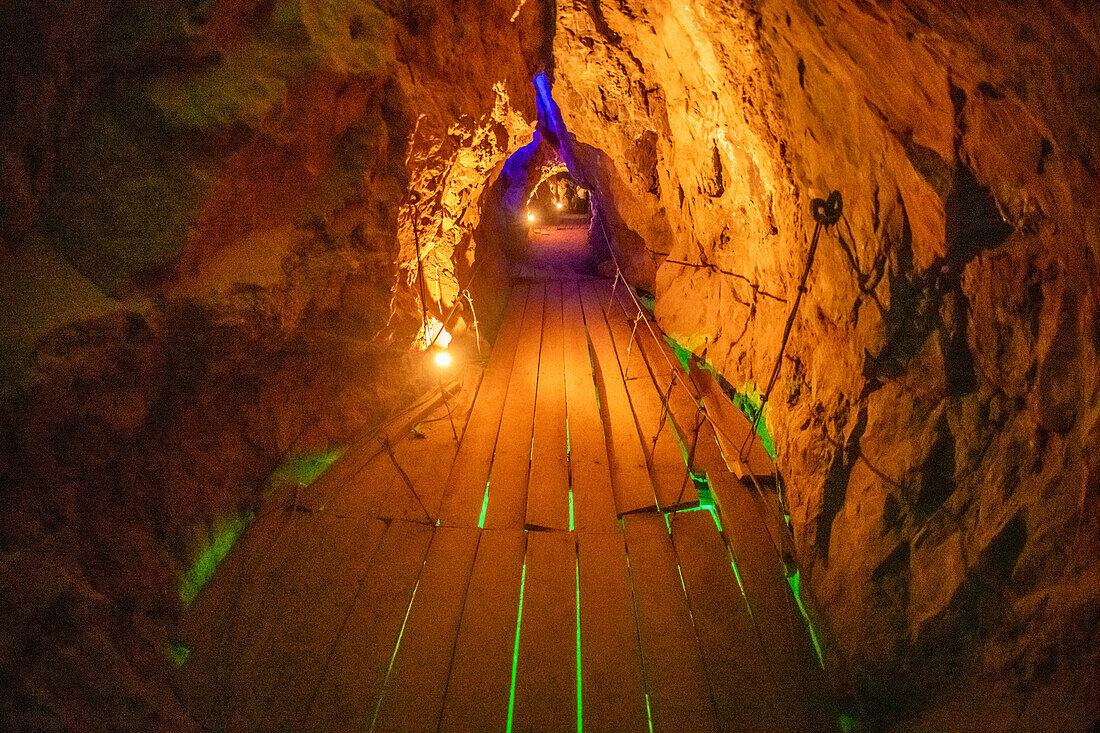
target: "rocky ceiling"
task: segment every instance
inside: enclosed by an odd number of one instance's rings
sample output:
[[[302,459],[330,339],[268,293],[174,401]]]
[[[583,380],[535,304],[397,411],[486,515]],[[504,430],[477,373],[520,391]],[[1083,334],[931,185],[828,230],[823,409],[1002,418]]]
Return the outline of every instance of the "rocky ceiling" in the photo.
[[[0,522],[0,717],[6,727],[73,728],[93,708],[119,728],[191,727],[169,687],[168,648],[179,607],[178,577],[286,455],[327,447],[382,418],[425,386],[411,347],[425,310],[461,334],[473,321],[461,292],[468,289],[490,334],[507,274],[499,170],[536,130],[535,74],[546,72],[574,143],[575,167],[592,188],[627,278],[655,295],[660,325],[753,400],[771,373],[814,229],[809,200],[840,190],[846,217],[823,235],[767,411],[803,577],[825,634],[835,691],[871,729],[1089,730],[1100,717],[1100,373],[1100,14],[1088,1],[622,0],[375,0],[76,0],[0,6],[0,352],[4,389],[3,518]]]

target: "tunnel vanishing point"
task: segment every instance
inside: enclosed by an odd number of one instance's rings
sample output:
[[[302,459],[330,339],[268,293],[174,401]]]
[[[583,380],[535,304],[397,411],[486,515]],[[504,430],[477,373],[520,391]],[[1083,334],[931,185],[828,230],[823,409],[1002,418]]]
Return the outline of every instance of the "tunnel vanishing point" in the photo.
[[[2,731],[1100,731],[1100,8],[1086,0],[557,0],[10,0],[0,4],[0,723]]]

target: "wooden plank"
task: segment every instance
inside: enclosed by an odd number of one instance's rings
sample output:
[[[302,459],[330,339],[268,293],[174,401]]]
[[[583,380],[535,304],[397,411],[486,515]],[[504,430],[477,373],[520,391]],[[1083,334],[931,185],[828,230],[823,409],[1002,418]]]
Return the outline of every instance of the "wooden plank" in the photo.
[[[774,463],[764,448],[758,435],[748,439],[752,431],[752,423],[733,403],[722,389],[714,375],[704,370],[693,370],[691,378],[706,408],[717,435],[729,468],[740,477],[756,476],[757,480],[766,483],[775,483]],[[740,455],[743,445],[745,449],[744,459]]]
[[[294,537],[293,551],[272,569],[270,582],[266,586],[263,597],[257,599],[258,615],[254,630],[247,639],[238,640],[233,649],[233,672],[226,683],[228,702],[224,708],[227,729],[242,729],[253,723],[261,713],[261,697],[265,703],[270,690],[269,680],[272,674],[286,673],[279,651],[292,637],[297,626],[302,623],[302,601],[311,593],[308,584],[313,564],[326,538],[321,526],[320,515],[299,514],[294,521],[299,528]]]
[[[526,527],[542,529],[553,529],[565,531],[570,529],[569,484],[566,420],[567,416],[562,313],[562,288],[560,282],[549,282],[546,286],[543,334],[539,361],[531,456],[532,471],[529,478],[526,511]]]
[[[737,454],[751,430],[751,423],[722,390],[713,374],[703,369],[693,369],[689,376],[681,372],[680,377],[688,377],[682,383],[687,389],[679,386],[672,390],[672,407],[683,437],[688,432],[693,421],[688,416],[693,415],[699,402],[705,403],[712,418],[720,427],[719,434],[730,469],[743,476],[750,470],[762,481],[774,482],[774,465],[757,435],[748,447],[746,459],[743,464]],[[655,380],[664,395],[668,392],[669,380],[668,363],[676,364],[678,359],[664,339],[655,340],[649,330],[639,327],[637,338]],[[626,319],[632,319],[639,311],[633,299],[620,285],[616,299]]]
[[[523,595],[517,663],[514,720],[514,729],[524,731],[573,730],[577,720],[577,659],[576,655],[577,623],[576,588],[577,558],[574,538],[570,532],[528,532],[525,579]]]
[[[478,547],[480,532],[475,528],[440,528],[436,530],[395,659],[390,681],[385,691],[374,730],[393,731],[435,730],[439,722],[465,598]]]
[[[663,332],[649,319],[653,330],[640,324],[636,334],[636,340],[652,378],[669,409],[670,415],[685,462],[690,462],[698,428],[704,418],[695,390],[678,359],[664,340]],[[627,319],[631,320],[640,312],[636,304],[624,287],[618,287],[616,291],[616,300]],[[693,482],[685,491],[685,503],[697,500]]]
[[[778,555],[792,559],[796,556],[790,531],[785,525],[776,498],[770,495],[763,497],[755,495],[757,514],[764,525]],[[700,427],[696,453],[696,462],[706,473],[708,477],[731,473],[723,457],[719,441],[709,420]],[[729,522],[723,521],[723,525],[739,521],[737,514],[728,518]],[[723,506],[718,502],[719,514],[723,513]],[[715,499],[719,501],[717,493]]]
[[[294,555],[304,516],[281,507],[267,511],[247,530],[238,547],[226,558],[225,563],[198,598],[195,607],[186,615],[183,630],[186,639],[192,646],[192,658],[182,671],[182,684],[189,707],[197,717],[214,727],[224,727],[231,703],[230,693],[240,669],[238,656],[253,644],[257,633],[262,627],[269,592],[279,581],[279,571]]]
[[[597,287],[610,329],[632,409],[638,427],[658,502],[663,511],[697,503],[693,485],[687,479],[687,466],[672,424],[665,412],[662,395],[658,392],[637,341],[639,331],[647,331],[645,322],[639,321],[635,329],[633,322],[628,322],[617,302],[612,300],[611,283],[601,282]]]
[[[752,729],[773,730],[781,729],[770,670],[746,604],[738,586],[727,548],[709,512],[678,512],[672,522],[672,535],[705,664],[721,730],[740,731]]]
[[[587,731],[644,731],[648,729],[643,673],[624,541],[621,535],[578,533],[580,636],[583,729]]]
[[[645,455],[637,429],[599,296],[591,283],[580,283],[580,291],[586,325],[595,359],[597,382],[599,389],[613,491],[619,515],[655,509],[656,501]]]
[[[341,457],[312,484],[297,497],[298,503],[315,511],[328,510],[334,497],[338,497],[343,487],[365,468],[384,463],[383,445],[387,442],[397,442],[416,424],[444,403],[440,389],[430,390],[413,404],[389,420],[382,426],[367,431],[353,439]],[[449,394],[460,387],[459,379],[444,376],[441,387]]]
[[[326,730],[359,729],[369,723],[398,641],[398,636],[408,610],[432,534],[430,526],[396,520],[390,524],[383,536],[374,561],[368,572],[345,625],[336,643],[311,706],[306,728]]]
[[[441,406],[391,446],[384,459],[392,467],[401,467],[379,507],[378,516],[382,518],[435,523],[446,486],[446,477],[451,472],[460,442],[455,440],[456,432],[461,441],[483,371],[475,365],[468,365],[462,369],[461,389],[451,394]]]
[[[574,526],[578,532],[617,532],[616,512],[603,427],[579,291],[575,282],[563,284],[564,359],[566,380],[570,482],[574,505]]]
[[[386,526],[379,520],[366,522],[328,515],[320,515],[312,531],[318,538],[316,553],[307,562],[296,567],[295,586],[287,590],[288,612],[273,621],[273,629],[263,656],[254,663],[257,671],[254,683],[237,691],[244,696],[230,729],[280,730],[301,728],[310,698],[317,686],[329,653],[351,608]]]
[[[440,731],[500,731],[506,728],[526,539],[526,533],[521,530],[483,530],[464,605],[439,727]]]
[[[654,731],[716,731],[717,727],[702,655],[683,590],[676,555],[662,514],[643,514],[626,516],[626,537],[650,710]]]
[[[545,283],[531,283],[529,291],[528,302],[518,343],[493,460],[488,490],[488,502],[484,527],[503,529],[523,528],[524,524],[528,481],[530,472],[534,413],[537,387],[539,356],[542,335]]]
[[[527,299],[527,285],[518,284],[513,288],[495,344],[447,483],[439,515],[439,522],[446,526],[477,526],[480,516],[507,393]]]
[[[820,669],[809,636],[790,590],[780,558],[758,512],[758,503],[747,487],[730,472],[708,472],[708,477],[738,569],[740,581],[773,673],[780,708],[791,730],[831,730],[833,726]]]

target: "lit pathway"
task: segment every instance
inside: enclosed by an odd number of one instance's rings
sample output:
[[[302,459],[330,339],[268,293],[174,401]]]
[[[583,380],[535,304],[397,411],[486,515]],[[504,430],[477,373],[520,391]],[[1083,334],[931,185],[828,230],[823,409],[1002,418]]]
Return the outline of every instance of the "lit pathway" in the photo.
[[[697,420],[700,399],[714,416],[730,410],[713,389],[688,379],[642,322],[633,333],[634,301],[606,280],[517,280],[488,366],[463,370],[461,391],[382,438],[354,446],[291,507],[267,509],[187,614],[184,633],[194,655],[180,671],[181,693],[201,725],[226,730],[551,731],[574,729],[617,731],[822,731],[830,728],[816,660],[755,495],[728,470],[711,423]],[[717,512],[698,511],[700,497],[684,461],[694,444],[698,476],[707,475]],[[758,444],[745,464],[733,463],[737,472],[771,473]],[[730,434],[747,428],[727,414]],[[674,373],[692,390],[668,387]],[[672,419],[663,418],[666,394]]]

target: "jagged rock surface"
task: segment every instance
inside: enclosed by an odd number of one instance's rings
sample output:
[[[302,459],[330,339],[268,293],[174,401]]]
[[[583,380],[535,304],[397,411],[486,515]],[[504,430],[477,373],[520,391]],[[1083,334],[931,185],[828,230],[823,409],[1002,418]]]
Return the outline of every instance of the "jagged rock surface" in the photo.
[[[0,522],[0,728],[184,730],[192,726],[167,685],[181,575],[223,524],[255,505],[266,476],[282,457],[341,443],[436,382],[410,347],[420,325],[421,305],[443,319],[463,288],[473,289],[483,332],[491,329],[500,261],[491,257],[471,284],[480,195],[505,157],[530,139],[536,113],[530,84],[546,36],[539,2],[515,14],[515,3],[293,0],[139,3],[126,0],[89,0],[71,3],[12,3],[0,8],[2,182],[0,186],[0,362],[4,401],[3,518]],[[409,191],[417,193],[422,268],[417,268]],[[449,326],[461,333],[471,315],[461,301]]]
[[[832,668],[874,727],[916,717],[918,727],[1077,730],[1096,721],[1100,579],[1100,480],[1095,457],[1100,439],[1098,138],[1095,90],[1100,77],[1098,15],[1080,4],[988,3],[966,9],[945,3],[779,2],[675,4],[632,0],[618,3],[562,3],[555,36],[556,97],[577,140],[603,150],[597,172],[620,259],[634,283],[654,291],[661,326],[747,392],[763,389],[779,349],[782,329],[803,268],[812,229],[810,198],[841,190],[847,217],[821,243],[768,412],[802,568],[832,645]]]

